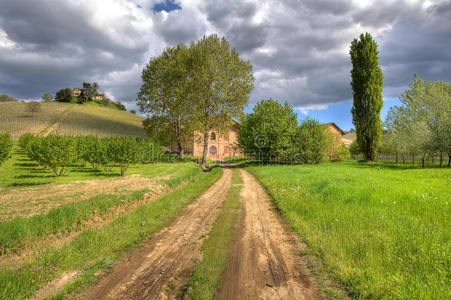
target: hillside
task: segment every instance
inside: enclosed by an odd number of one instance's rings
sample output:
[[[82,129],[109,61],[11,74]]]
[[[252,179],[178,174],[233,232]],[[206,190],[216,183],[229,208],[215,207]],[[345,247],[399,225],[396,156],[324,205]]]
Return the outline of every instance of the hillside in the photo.
[[[342,136],[342,140],[345,145],[348,146],[354,142],[356,138],[356,136],[355,132],[350,132],[352,133],[348,133]]]
[[[114,135],[144,137],[145,133],[142,127],[142,122],[143,118],[130,113],[112,108],[100,106],[53,102],[43,102],[41,105],[41,111],[32,113],[28,110],[27,103],[8,103],[0,105],[0,133],[10,133],[15,139],[24,133],[45,134],[56,133],[66,135],[73,135],[80,134],[85,135],[92,134],[102,136],[109,136]]]

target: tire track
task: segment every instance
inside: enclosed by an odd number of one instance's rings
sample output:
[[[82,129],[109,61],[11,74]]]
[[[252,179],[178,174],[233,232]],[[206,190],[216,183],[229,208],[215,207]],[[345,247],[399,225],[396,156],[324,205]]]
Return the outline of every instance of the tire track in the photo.
[[[219,213],[219,208],[227,193],[231,182],[231,171],[224,168],[224,173],[221,179],[193,203],[186,207],[174,223],[157,234],[148,243],[134,253],[131,259],[118,265],[113,273],[102,279],[97,286],[93,287],[86,295],[86,299],[172,299],[183,295],[183,289],[189,280],[193,269],[196,263],[201,257],[200,249],[204,238],[210,231]]]
[[[222,285],[217,295],[217,299],[317,299],[317,291],[308,275],[307,269],[301,260],[295,238],[284,227],[271,208],[268,195],[256,179],[245,170],[241,170],[244,183],[244,187],[241,193],[244,209],[244,213],[240,221],[241,226],[232,246],[230,257],[223,276]]]

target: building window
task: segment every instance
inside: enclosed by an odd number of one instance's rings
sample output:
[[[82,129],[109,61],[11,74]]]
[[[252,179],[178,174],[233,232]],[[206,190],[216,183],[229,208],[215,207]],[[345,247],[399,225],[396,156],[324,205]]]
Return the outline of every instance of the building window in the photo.
[[[210,150],[210,154],[215,155],[217,154],[217,147],[215,146],[211,146],[209,152]]]
[[[212,132],[211,135],[211,140],[216,140],[216,136],[214,132]]]
[[[226,146],[224,148],[224,154],[228,154],[229,150],[229,148],[230,147]]]

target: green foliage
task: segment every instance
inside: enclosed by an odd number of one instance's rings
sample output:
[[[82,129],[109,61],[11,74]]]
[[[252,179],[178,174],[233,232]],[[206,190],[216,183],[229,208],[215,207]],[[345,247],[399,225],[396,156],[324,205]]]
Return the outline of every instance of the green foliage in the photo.
[[[143,122],[144,127],[149,136],[161,138],[160,142],[170,147],[173,139],[176,141],[180,157],[183,157],[183,151],[186,146],[186,136],[193,136],[193,132],[189,130],[190,117],[189,116],[191,107],[189,99],[187,86],[189,66],[188,67],[189,52],[187,48],[184,44],[180,44],[175,47],[167,47],[159,57],[152,58],[142,73],[142,79],[143,83],[140,89],[138,96],[137,104],[141,112],[145,113],[152,116]]]
[[[51,93],[47,92],[43,94],[41,98],[44,101],[49,101],[53,100],[53,95]]]
[[[266,162],[282,162],[292,154],[296,152],[296,136],[298,124],[297,123],[297,117],[292,108],[286,101],[283,105],[273,99],[259,101],[253,109],[253,113],[247,114],[239,129],[239,146],[248,154],[253,155],[259,160]],[[301,129],[298,133],[301,134],[305,133]]]
[[[364,155],[365,160],[371,161],[375,160],[381,137],[382,131],[382,125],[380,119],[380,112],[383,106],[382,93],[383,75],[379,66],[377,44],[369,33],[361,34],[359,40],[354,39],[350,48],[350,54],[353,67],[351,71],[353,95],[354,104],[352,109],[353,123],[356,128],[357,142]]]
[[[11,96],[9,96],[5,94],[1,94],[0,97],[0,103],[9,102],[16,102],[19,101],[15,98]]]
[[[362,152],[357,142],[355,141],[353,142],[352,142],[349,149],[350,153],[350,154],[355,155],[360,155]]]
[[[296,135],[296,147],[299,154],[293,162],[309,163],[313,163],[318,164],[323,157],[325,149],[327,142],[324,128],[318,121],[306,118],[308,119],[303,120],[297,130]]]
[[[82,89],[80,96],[78,98],[78,103],[82,103],[92,101],[95,95],[96,96],[97,95],[97,91],[99,87],[97,83],[96,82],[92,83],[83,82]]]
[[[231,125],[234,118],[238,119],[243,116],[244,108],[247,104],[255,80],[252,74],[252,66],[249,61],[245,61],[240,58],[238,53],[235,49],[231,49],[228,41],[224,38],[220,39],[216,34],[203,38],[196,43],[192,42],[190,46],[189,71],[189,76],[187,84],[189,98],[192,111],[192,119],[193,123],[198,125],[199,130],[204,134],[204,147],[202,165],[206,166],[210,129],[217,128],[220,132]]]
[[[136,110],[130,110],[130,113],[135,114],[136,114]]]
[[[71,102],[72,96],[73,98],[73,93],[71,88],[67,88],[59,90],[56,94],[55,97],[56,102],[57,101],[66,102]]]
[[[415,74],[414,80],[409,89],[402,94],[400,100],[402,104],[391,108],[388,113],[385,122],[388,132],[384,139],[384,152],[392,154],[408,154],[412,156],[420,155],[424,167],[424,161],[427,154],[433,155],[435,151],[440,153],[440,165],[442,165],[443,157],[443,153],[447,153],[451,159],[451,84],[442,81],[432,82],[421,79]]]
[[[126,110],[125,106],[120,102],[122,101],[118,101],[116,102],[110,102],[118,109],[123,111],[127,111]]]
[[[33,134],[29,133],[22,135],[19,137],[18,144],[23,150],[26,150],[28,146],[35,136]]]
[[[53,172],[54,177],[65,175],[67,168],[74,163],[76,159],[74,138],[69,136],[50,135],[45,137],[37,137],[32,140],[29,146],[33,159],[43,166],[50,168]]]
[[[0,165],[5,161],[11,156],[11,152],[13,147],[13,143],[10,135],[8,134],[0,134]]]
[[[128,137],[111,137],[99,138],[96,136],[66,136],[50,135],[46,137],[35,137],[31,135],[24,135],[20,138],[19,143],[26,151],[29,157],[36,161],[45,168],[50,168],[54,173],[54,177],[64,175],[68,166],[79,163],[83,166],[88,163],[94,168],[103,167],[105,171],[111,171],[112,167],[116,164],[120,166],[120,173],[122,177],[131,164],[153,162],[160,154],[160,146],[152,141]]]

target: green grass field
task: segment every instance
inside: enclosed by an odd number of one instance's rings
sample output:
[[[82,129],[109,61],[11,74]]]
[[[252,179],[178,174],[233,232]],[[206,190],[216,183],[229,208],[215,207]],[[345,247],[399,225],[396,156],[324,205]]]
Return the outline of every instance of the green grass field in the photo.
[[[426,169],[403,167],[386,164],[363,164],[355,162],[341,162],[316,165],[286,166],[251,166],[247,169],[256,175],[272,196],[275,202],[291,225],[309,246],[305,254],[313,254],[325,265],[325,272],[330,273],[332,278],[342,283],[352,298],[449,299],[451,291],[450,285],[451,229],[451,169],[430,168]]]
[[[56,128],[51,128],[53,132],[66,135],[85,135],[92,134],[102,136],[109,136],[113,135],[145,137],[145,133],[142,124],[143,118],[130,113],[109,107],[100,106],[94,103],[89,103],[81,105],[69,103],[51,102],[41,102],[41,106],[42,110],[33,114],[27,110],[27,103],[12,103],[2,104],[0,108],[0,133],[10,133],[13,138],[17,138],[21,135],[27,133],[32,133],[37,134],[46,132],[53,124]]]

